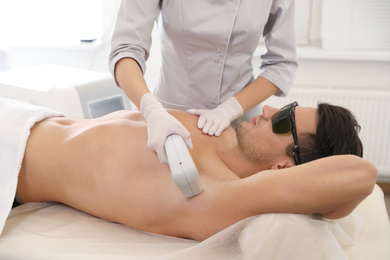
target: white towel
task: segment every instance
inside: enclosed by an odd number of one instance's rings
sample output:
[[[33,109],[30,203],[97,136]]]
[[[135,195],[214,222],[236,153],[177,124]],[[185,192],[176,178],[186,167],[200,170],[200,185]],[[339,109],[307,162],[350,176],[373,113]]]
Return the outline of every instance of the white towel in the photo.
[[[4,225],[12,206],[16,191],[18,175],[20,170],[28,137],[30,133],[30,128],[37,122],[49,117],[60,116],[64,115],[51,109],[14,101],[8,99],[0,98],[0,234],[2,233]]]

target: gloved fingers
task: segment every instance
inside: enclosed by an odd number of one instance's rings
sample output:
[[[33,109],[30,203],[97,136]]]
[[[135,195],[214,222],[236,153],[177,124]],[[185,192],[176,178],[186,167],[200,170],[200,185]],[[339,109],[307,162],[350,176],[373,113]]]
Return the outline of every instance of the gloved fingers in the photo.
[[[193,146],[191,138],[183,138],[187,146],[190,150],[193,150]]]
[[[193,115],[195,115],[199,116],[197,124],[197,126],[199,129],[203,129],[203,128],[205,124],[207,119],[204,115],[205,110],[201,109],[191,109],[187,110],[187,112]]]
[[[223,131],[224,130],[230,125],[228,120],[219,120],[221,121],[213,122],[213,124],[208,131],[207,134],[212,135],[219,136]]]
[[[209,118],[210,119],[205,120],[205,123],[202,128],[201,127],[203,133],[206,134],[208,134],[213,135],[211,134],[210,134],[210,130],[211,130],[214,124],[214,120],[213,120]]]
[[[165,149],[165,142],[167,137],[171,134],[177,133],[183,138],[189,148],[192,149],[191,135],[187,129],[173,116],[167,112],[160,102],[150,93],[146,93],[142,98],[140,104],[140,110],[142,114],[146,120],[148,125],[147,128],[148,137],[147,146],[150,149],[156,152],[159,158],[160,162],[164,163],[168,163],[166,154]]]
[[[218,129],[220,124],[219,120],[215,120],[217,116],[218,117],[219,117],[218,112],[214,110],[201,110],[193,111],[196,109],[192,109],[191,113],[192,112],[196,112],[199,116],[198,122],[197,123],[197,127],[202,130],[203,133],[206,134],[210,135],[214,135],[215,133]]]
[[[201,115],[198,120],[197,125],[198,128],[200,129],[204,129],[205,126],[208,120],[207,119],[205,116]]]
[[[148,128],[148,134],[147,147],[152,150],[156,152],[158,156],[160,162],[163,163],[167,164],[168,163],[166,154],[164,146],[164,141],[166,138],[166,136],[164,135],[157,136],[153,136],[153,134]]]
[[[198,128],[201,129],[204,134],[219,136],[225,128],[226,129],[230,124],[231,120],[229,113],[223,106],[211,110],[201,109],[191,109],[186,111],[192,114],[200,116],[197,123]]]
[[[165,142],[167,137],[172,134],[177,134],[181,136],[186,143],[189,149],[192,149],[191,135],[189,131],[174,117],[167,113],[163,113],[155,117],[150,117],[150,124],[148,121],[148,136],[147,147],[152,150],[156,152],[159,158],[160,162],[164,163],[168,163],[166,154],[165,149]]]
[[[189,133],[189,136],[185,137],[182,136],[188,148],[191,150],[193,149],[192,138],[191,140],[191,136]]]
[[[219,130],[220,126],[221,125],[217,122],[214,122],[212,126],[210,128],[207,133],[209,135],[215,135],[215,133]]]
[[[166,153],[164,146],[160,147],[159,146],[156,150],[156,152],[160,161],[160,163],[167,164],[168,164],[168,161]]]
[[[182,137],[186,144],[189,149],[192,150],[193,148],[192,140],[191,139],[191,135],[189,131],[183,126],[179,127],[181,128],[178,127],[177,129],[178,131],[174,133],[176,133],[180,135]]]
[[[216,130],[214,134],[215,136],[219,136],[222,132],[224,130],[228,127],[228,125],[226,126],[221,124],[221,126],[220,124],[217,130]]]
[[[217,131],[216,131],[214,135],[218,137],[219,135],[220,137],[220,135],[225,128],[221,127],[219,127]]]
[[[215,125],[215,127],[212,132],[209,133],[212,135],[218,136],[222,133],[223,127],[221,125]]]

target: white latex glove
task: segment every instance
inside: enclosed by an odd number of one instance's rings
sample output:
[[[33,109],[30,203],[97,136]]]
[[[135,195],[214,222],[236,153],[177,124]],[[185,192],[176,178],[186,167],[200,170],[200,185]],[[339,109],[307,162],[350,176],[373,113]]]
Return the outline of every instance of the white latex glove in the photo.
[[[161,163],[167,164],[168,162],[164,146],[165,141],[167,137],[171,134],[175,133],[180,135],[184,140],[187,144],[188,148],[192,150],[191,136],[188,130],[174,117],[168,113],[162,105],[151,93],[147,93],[141,98],[140,107],[140,111],[146,120],[148,125],[147,130],[148,136],[147,147],[155,151],[157,154]]]
[[[205,109],[191,109],[186,112],[199,116],[198,123],[198,128],[203,130],[201,131],[206,134],[211,135],[219,136],[222,132],[225,129],[229,126],[232,121],[242,116],[243,114],[243,110],[241,106],[235,97],[230,97],[230,98],[218,106],[217,108],[209,110]]]

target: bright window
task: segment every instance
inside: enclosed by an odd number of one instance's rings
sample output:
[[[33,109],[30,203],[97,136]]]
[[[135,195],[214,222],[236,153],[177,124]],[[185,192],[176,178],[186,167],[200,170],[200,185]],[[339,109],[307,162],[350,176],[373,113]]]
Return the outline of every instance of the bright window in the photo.
[[[0,42],[5,42],[11,45],[15,44],[20,45],[38,45],[75,44],[81,41],[91,41],[98,39],[102,36],[102,0],[0,0]]]
[[[322,14],[321,35],[323,47],[329,49],[390,49],[390,0],[324,0],[322,3]]]

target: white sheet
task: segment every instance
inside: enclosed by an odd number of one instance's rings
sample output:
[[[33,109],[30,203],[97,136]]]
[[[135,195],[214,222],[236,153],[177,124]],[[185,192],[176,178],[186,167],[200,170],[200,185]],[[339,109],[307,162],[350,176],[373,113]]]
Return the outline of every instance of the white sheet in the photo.
[[[365,199],[356,209],[356,210],[366,222],[364,226],[362,234],[355,245],[343,247],[350,259],[361,259],[390,260],[390,227],[389,218],[384,200],[384,195],[380,187],[376,185],[372,194]],[[355,223],[347,217],[338,221],[342,227],[348,228]]]
[[[0,98],[0,235],[3,228],[4,223],[11,209],[15,195],[18,175],[20,170],[27,140],[30,133],[30,128],[36,123],[47,117],[60,116],[63,114],[50,109],[17,102],[8,99]]]
[[[337,260],[341,259],[362,260],[372,259],[379,260],[390,260],[390,227],[383,200],[383,193],[377,185],[374,191],[351,215],[337,221],[317,219],[308,215],[286,214],[265,214],[243,220],[202,242],[176,238],[148,233],[90,216],[61,204],[45,203],[32,203],[23,205],[12,210],[0,239],[0,259],[138,259],[155,259],[159,260],[172,259],[199,259],[226,260],[231,259],[258,260],[280,259],[319,260],[326,259]]]
[[[377,185],[373,194],[362,203],[354,213],[339,221],[323,220],[308,215],[288,214],[266,214],[246,219],[239,222],[200,243],[194,241],[147,233],[124,226],[96,218],[60,204],[44,203],[29,203],[13,209],[5,224],[3,232],[0,237],[0,259],[162,259],[266,259],[297,259],[302,260],[311,259],[345,259],[362,260],[371,259],[386,260],[390,259],[389,245],[390,241],[390,227],[383,200],[383,193]],[[24,148],[32,125],[43,118],[61,114],[50,110],[12,102],[0,99],[0,125],[1,169],[0,173],[1,181],[0,191],[1,221],[7,217],[15,193],[17,176],[24,153]]]

